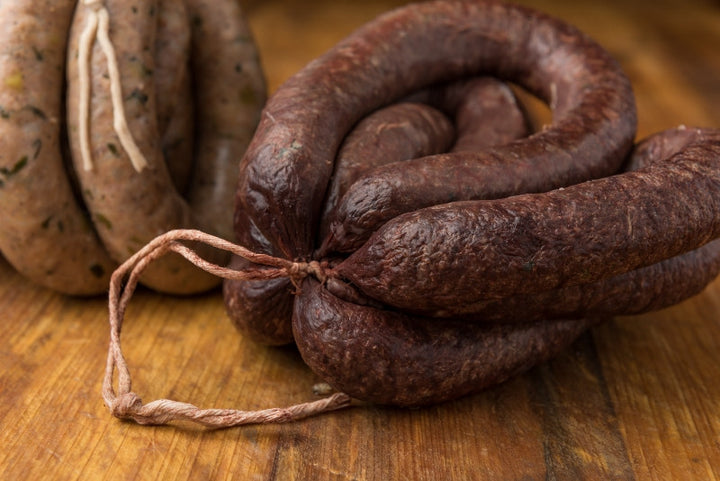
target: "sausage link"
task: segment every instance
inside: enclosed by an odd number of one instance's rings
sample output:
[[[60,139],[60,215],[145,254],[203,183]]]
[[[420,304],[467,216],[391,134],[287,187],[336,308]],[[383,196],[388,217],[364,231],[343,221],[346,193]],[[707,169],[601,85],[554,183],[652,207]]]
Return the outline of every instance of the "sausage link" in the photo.
[[[454,129],[446,116],[432,107],[416,103],[398,103],[378,110],[359,122],[347,137],[335,163],[335,169],[325,204],[326,211],[332,211],[339,197],[350,182],[364,169],[386,162],[411,158],[418,155],[446,150],[454,140]],[[263,344],[280,345],[292,342],[291,316],[293,299],[293,288],[287,278],[267,281],[225,281],[223,287],[226,310],[234,325],[247,336]],[[231,267],[240,270],[247,268],[250,263],[240,258],[232,258]]]
[[[554,159],[555,169],[548,175],[567,180],[567,170],[596,176],[623,151],[631,144],[635,126],[635,107],[629,83],[615,61],[604,50],[575,29],[529,9],[500,3],[438,1],[408,6],[389,13],[363,27],[287,81],[268,101],[255,135],[242,162],[235,211],[235,231],[238,242],[254,250],[291,259],[306,260],[312,256],[323,201],[337,151],[350,128],[371,111],[431,85],[473,75],[491,73],[513,80],[551,102],[561,120],[520,149],[525,153],[553,151],[565,160]],[[224,290],[228,314],[239,324],[263,331],[264,314],[273,309],[255,295],[248,303],[234,283],[227,283]],[[570,145],[584,154],[573,160],[559,149]],[[577,65],[572,74],[559,66],[567,61]],[[574,81],[577,74],[589,88],[580,88]],[[278,325],[268,325],[268,332],[278,332]],[[515,30],[524,34],[508,35]],[[570,164],[584,162],[583,166]]]
[[[534,67],[545,72],[533,72],[537,77],[547,73],[542,85],[533,85],[534,77],[527,83],[523,77],[514,79],[546,100],[552,109],[554,120],[550,128],[520,142],[502,145],[483,153],[463,152],[459,154],[444,154],[418,159],[402,164],[386,165],[368,173],[351,187],[338,207],[336,218],[332,220],[326,250],[340,252],[353,252],[381,225],[397,215],[424,207],[459,200],[497,198],[524,192],[539,192],[614,173],[618,170],[631,147],[636,121],[632,95],[627,81],[605,77],[596,71],[592,50],[576,44],[567,48],[566,38],[543,39],[543,46],[555,52],[544,52],[548,61]],[[567,64],[583,66],[570,69],[575,78],[562,78],[567,72]],[[594,85],[594,92],[583,90],[586,85]],[[603,65],[610,73],[616,66]],[[582,54],[588,55],[587,64],[583,63]],[[523,59],[507,60],[522,63]],[[583,93],[572,91],[579,88]]]
[[[106,292],[111,272],[117,267],[98,239],[84,210],[76,198],[64,168],[61,151],[61,107],[66,38],[76,1],[66,0],[9,0],[0,3],[0,118],[0,250],[11,264],[24,276],[41,285],[70,295],[92,295]]]
[[[293,319],[295,338],[303,359],[313,371],[335,388],[358,399],[381,404],[416,406],[442,402],[475,392],[520,373],[560,352],[596,321],[590,320],[559,320],[513,325],[482,325],[454,320],[429,319],[346,302],[332,295],[315,280],[306,280],[295,304]]]
[[[488,301],[491,315],[486,311],[484,321],[507,320],[511,312],[517,324],[476,324],[457,319],[434,319],[344,300],[312,279],[306,281],[295,305],[293,326],[297,343],[304,360],[314,371],[337,389],[369,402],[407,406],[442,402],[488,387],[543,361],[567,346],[597,319],[605,318],[609,312],[628,314],[665,306],[680,300],[694,289],[702,289],[720,270],[720,239],[687,254],[621,275],[606,284],[596,283],[595,290],[580,285],[582,300],[570,300],[580,307],[574,312],[558,311],[553,304],[558,299],[568,305],[569,298],[557,292]],[[640,144],[630,165],[648,169],[663,162],[655,159],[671,157],[699,143],[704,144],[717,135],[709,130],[683,130],[660,133]],[[546,320],[552,316],[570,314],[588,316],[580,321]]]
[[[175,188],[181,193],[185,192],[191,178],[193,162],[194,118],[194,105],[190,71],[191,41],[190,19],[184,0],[159,0],[157,17],[158,21],[155,45],[155,69],[158,128],[160,134],[163,155]]]
[[[405,160],[448,150],[453,142],[454,130],[448,120],[437,109],[414,102],[402,102],[378,110],[361,120],[344,140],[335,163],[327,194],[318,239],[324,239],[328,228],[326,220],[332,217],[337,204],[348,187],[359,175],[373,167],[391,162]],[[452,83],[414,95],[412,99],[430,103],[455,118],[461,129],[455,143],[456,147],[479,149],[513,140],[527,134],[528,126],[523,112],[506,84],[489,78],[477,78]],[[270,281],[237,282],[226,281],[224,285],[226,309],[231,320],[240,331],[257,341],[270,345],[287,344],[293,341],[290,319],[293,299],[292,287],[287,280],[278,279]],[[244,269],[250,264],[241,259],[233,259],[232,268]],[[321,246],[316,256],[323,256],[325,246]]]
[[[616,62],[602,48],[574,28],[529,9],[501,2],[438,1],[402,7],[370,22],[296,74],[277,90],[266,106],[256,134],[243,161],[236,206],[235,229],[239,239],[253,226],[263,238],[248,247],[273,246],[270,253],[292,259],[307,259],[311,256],[333,160],[343,138],[354,124],[371,111],[398,98],[435,83],[483,72],[510,79],[547,100],[557,115],[557,121],[545,131],[513,146],[495,151],[492,157],[519,173],[518,185],[527,177],[527,190],[546,188],[612,172],[631,145],[635,127],[635,108],[630,84]],[[543,174],[526,175],[539,165],[547,165]]]
[[[319,238],[323,240],[327,225],[326,220],[332,216],[337,203],[349,185],[362,173],[376,166],[448,150],[454,141],[454,129],[444,115],[434,108],[414,102],[402,102],[378,110],[361,120],[346,137],[338,154],[325,203]],[[415,95],[413,99],[431,103],[454,117],[463,128],[456,140],[466,148],[480,148],[518,138],[528,133],[523,113],[507,85],[489,78],[465,80]],[[293,288],[287,280],[278,279],[270,281],[225,282],[224,287],[226,309],[231,320],[239,330],[256,341],[271,345],[286,344],[293,340],[289,314],[292,310]],[[233,259],[231,267],[241,270],[248,267],[249,263],[241,259]],[[316,255],[323,256],[323,246]],[[495,118],[502,113],[502,121]]]
[[[451,122],[442,112],[428,105],[411,102],[400,102],[378,110],[363,118],[346,137],[335,160],[333,174],[330,180],[322,217],[319,238],[325,238],[329,227],[325,219],[332,218],[340,200],[349,187],[361,174],[377,166],[383,165],[447,151],[455,140],[455,130]]]
[[[382,166],[402,172],[405,163],[394,163],[398,160],[415,159],[445,152],[478,152],[495,145],[502,145],[526,136],[529,132],[529,124],[524,111],[520,106],[511,89],[504,83],[490,77],[478,77],[470,79],[465,79],[423,91],[410,97],[414,101],[425,102],[438,108],[454,119],[457,135],[451,148],[433,152],[419,152],[415,155],[397,159],[391,156],[384,156],[385,162],[369,162],[367,168],[354,170],[352,177],[347,177],[340,192],[334,190],[340,157],[336,162],[335,172],[330,184],[330,194],[326,202],[320,232],[321,246],[316,256],[323,256],[337,249],[339,239],[352,238],[350,245],[343,243],[343,250],[351,250],[362,244],[376,226],[361,222],[362,228],[357,229],[357,225],[347,221],[369,216],[377,220],[376,198],[366,194],[373,191],[373,183],[358,182],[359,188],[352,188],[352,184],[360,178],[377,178],[373,168]],[[401,201],[404,209],[414,210],[411,206],[422,207],[428,200],[424,189],[417,192],[408,192],[400,186],[395,187],[403,191]],[[370,152],[358,152],[357,157],[370,157]],[[349,136],[340,152],[348,148]],[[469,169],[468,175],[474,175],[473,169]],[[344,196],[350,188],[350,193]]]
[[[720,240],[715,240],[699,248],[649,266],[629,271],[594,283],[573,286],[533,294],[512,296],[500,299],[483,300],[446,311],[425,312],[426,315],[460,318],[477,322],[530,322],[560,318],[579,318],[585,316],[635,315],[664,308],[681,302],[701,292],[720,272]]]
[[[638,314],[671,306],[699,293],[720,274],[720,240],[715,240],[699,248],[643,268],[634,270],[596,282],[543,292],[538,294],[517,296],[496,300],[485,300],[473,305],[463,306],[462,311],[454,310],[454,316],[494,322],[516,322],[565,317],[580,317],[592,315],[629,315]],[[670,157],[693,142],[712,135],[712,130],[680,127],[654,134],[637,144],[627,164],[627,170],[637,170],[658,160]]]
[[[72,26],[68,56],[68,120],[71,151],[84,199],[99,235],[112,257],[120,263],[153,238],[175,227],[199,226],[205,230],[213,231],[211,226],[193,218],[188,205],[175,189],[162,155],[158,131],[154,71],[154,49],[157,20],[157,1],[146,2],[139,6],[113,0],[104,2],[108,12],[121,79],[124,105],[128,126],[149,166],[140,172],[136,171],[119,142],[113,127],[113,111],[105,56],[96,42],[91,55],[90,144],[94,165],[91,171],[83,167],[78,135],[78,39],[86,24],[87,8],[78,8]],[[173,256],[152,266],[143,277],[143,282],[154,289],[175,293],[188,293],[206,290],[217,284],[216,279],[200,271],[178,256]]]
[[[496,299],[483,299],[476,302],[453,306],[449,309],[431,311],[411,310],[417,314],[438,317],[458,317],[480,322],[523,322],[559,318],[577,318],[600,315],[608,316],[637,314],[673,305],[702,291],[720,272],[720,241],[714,241],[700,248],[646,267],[634,270],[593,283],[577,285],[543,292]],[[667,159],[693,142],[713,135],[711,130],[680,127],[655,134],[637,144],[628,163],[628,169],[636,170],[660,159]],[[327,286],[330,291],[344,299],[372,304],[373,300],[365,298],[351,286],[342,283],[337,279],[332,279]]]
[[[71,147],[84,197],[103,241],[116,260],[123,260],[152,238],[174,228],[195,227],[224,236],[231,235],[234,189],[228,186],[235,183],[236,159],[244,149],[243,143],[253,131],[244,130],[258,114],[259,107],[248,118],[243,112],[249,105],[242,96],[252,80],[250,65],[258,60],[235,1],[214,2],[211,8],[203,3],[191,2],[187,4],[193,25],[200,26],[194,33],[193,52],[197,65],[207,67],[194,82],[199,88],[196,126],[200,126],[197,141],[198,155],[187,202],[176,190],[164,162],[159,137],[154,73],[157,18],[157,1],[137,6],[106,0],[121,75],[125,109],[129,127],[150,166],[138,173],[130,163],[114,132],[104,56],[96,45],[92,56],[91,143],[95,169],[88,171],[82,168],[77,135],[71,135]],[[144,284],[161,291],[182,294],[204,291],[218,284],[218,280],[201,271],[177,256],[173,256],[152,267],[143,277]],[[74,22],[68,64],[69,77],[68,116],[71,134],[77,121],[77,42],[79,31],[83,28],[86,9],[78,9]],[[224,62],[214,62],[223,67],[209,68],[208,61],[215,58],[208,50],[219,49],[229,67]],[[208,249],[202,255],[214,260],[218,253]],[[205,42],[218,39],[211,48]],[[196,10],[206,10],[200,18]],[[252,100],[262,102],[262,94]],[[226,91],[218,85],[227,82]]]
[[[192,62],[197,110],[197,145],[193,178],[188,195],[190,205],[196,216],[208,219],[220,236],[229,240],[234,239],[233,218],[234,203],[238,179],[238,164],[248,146],[258,124],[262,108],[266,101],[266,83],[253,37],[239,4],[236,0],[186,0],[193,24],[192,47]]]
[[[474,151],[484,150],[491,146],[502,145],[529,135],[532,129],[527,113],[510,87],[505,83],[491,77],[479,76],[457,81],[430,88],[409,97],[412,101],[427,103],[439,109],[452,118],[457,132],[457,137],[450,150],[451,152]]]
[[[490,201],[466,201],[423,209],[397,217],[378,230],[367,243],[338,266],[335,271],[369,297],[396,307],[423,312],[444,311],[455,306],[590,283],[665,260],[697,248],[720,236],[720,180],[720,132],[708,130],[677,153],[663,160],[655,161],[638,170],[587,182],[541,194],[528,194]]]

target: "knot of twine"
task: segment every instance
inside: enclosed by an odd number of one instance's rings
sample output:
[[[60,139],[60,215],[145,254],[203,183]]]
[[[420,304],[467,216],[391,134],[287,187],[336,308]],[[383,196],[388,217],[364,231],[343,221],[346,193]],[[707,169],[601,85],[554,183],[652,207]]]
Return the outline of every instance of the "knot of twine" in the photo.
[[[308,262],[293,262],[286,270],[288,275],[296,286],[298,285],[301,280],[308,276],[313,276],[319,280],[323,284],[326,282],[327,278],[325,267],[322,263],[313,260]]]
[[[311,275],[324,283],[332,273],[325,263],[315,261],[298,262],[255,252],[220,238],[195,230],[182,229],[170,231],[154,239],[115,270],[111,278],[109,293],[109,320],[111,331],[103,388],[103,396],[105,403],[115,417],[129,419],[141,424],[163,425],[175,421],[188,421],[214,428],[222,428],[247,424],[288,422],[349,406],[352,400],[347,394],[337,393],[325,398],[284,408],[276,408],[254,411],[244,411],[232,409],[201,409],[191,404],[165,399],[158,400],[143,404],[139,396],[132,391],[130,373],[121,348],[120,337],[125,311],[138,283],[140,275],[151,262],[171,252],[178,253],[198,267],[216,276],[233,280],[257,280],[289,277],[298,290],[303,279]],[[182,242],[199,242],[231,253],[247,259],[255,265],[242,270],[231,269],[214,264],[204,259]],[[113,381],[116,370],[118,378],[118,391],[114,388]]]
[[[123,101],[120,74],[114,47],[109,35],[109,14],[101,0],[84,0],[83,4],[87,10],[87,17],[85,26],[79,38],[78,53],[79,96],[78,103],[78,126],[80,150],[84,169],[88,171],[93,169],[92,155],[90,145],[90,60],[92,47],[96,37],[107,60],[108,75],[110,80],[110,90],[113,109],[113,126],[121,145],[127,154],[133,166],[137,172],[141,172],[148,164],[147,160],[138,147],[127,124]]]
[[[111,412],[116,416],[120,418],[128,418],[140,412],[142,408],[142,402],[138,395],[133,392],[129,392],[118,396],[112,400],[110,407]]]

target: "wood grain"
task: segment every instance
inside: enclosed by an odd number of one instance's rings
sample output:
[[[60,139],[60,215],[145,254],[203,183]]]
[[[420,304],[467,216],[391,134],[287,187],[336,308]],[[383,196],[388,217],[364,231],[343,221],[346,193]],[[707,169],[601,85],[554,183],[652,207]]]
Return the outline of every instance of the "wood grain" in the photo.
[[[615,319],[593,329],[558,358],[486,392],[451,403],[414,411],[364,405],[291,424],[209,431],[186,425],[162,428],[144,427],[111,418],[101,400],[100,387],[108,336],[105,299],[76,299],[59,296],[22,280],[4,260],[0,261],[0,479],[109,480],[152,479],[329,480],[527,480],[558,479],[621,480],[720,479],[720,281],[716,281],[703,294],[672,308],[638,317]],[[295,348],[264,348],[242,338],[227,321],[219,292],[183,299],[140,291],[129,307],[123,341],[137,391],[148,400],[166,396],[208,407],[266,408],[313,400],[312,387],[319,379],[304,366]],[[678,124],[720,127],[720,6],[713,1],[608,2],[535,0],[523,2],[575,23],[614,53],[631,77],[638,98],[639,137]],[[262,55],[271,90],[362,22],[402,2],[375,0],[366,2],[285,0],[245,3]]]

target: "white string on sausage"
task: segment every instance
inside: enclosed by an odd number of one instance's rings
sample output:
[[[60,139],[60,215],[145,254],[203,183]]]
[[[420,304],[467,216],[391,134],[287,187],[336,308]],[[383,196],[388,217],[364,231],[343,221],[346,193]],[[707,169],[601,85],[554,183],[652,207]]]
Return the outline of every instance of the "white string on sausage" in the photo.
[[[147,160],[138,147],[128,127],[124,109],[120,76],[115,50],[109,35],[109,14],[101,0],[84,0],[83,5],[88,8],[88,16],[85,28],[81,35],[79,45],[79,64],[80,88],[79,111],[79,131],[81,152],[84,170],[89,171],[93,169],[92,155],[90,149],[89,131],[90,63],[91,47],[96,37],[107,60],[108,71],[110,80],[110,89],[113,108],[113,126],[121,144],[127,153],[133,166],[137,172],[141,172],[148,164]]]

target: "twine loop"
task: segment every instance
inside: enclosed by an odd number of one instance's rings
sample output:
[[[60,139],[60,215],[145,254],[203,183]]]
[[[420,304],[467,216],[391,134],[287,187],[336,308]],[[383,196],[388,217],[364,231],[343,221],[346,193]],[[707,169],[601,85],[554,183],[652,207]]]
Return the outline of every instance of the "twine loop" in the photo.
[[[165,399],[158,400],[145,404],[131,388],[131,376],[121,348],[120,337],[125,311],[145,268],[156,259],[172,252],[179,254],[198,267],[218,277],[235,280],[258,280],[288,277],[298,291],[303,280],[312,275],[324,284],[329,275],[327,264],[315,261],[299,262],[254,252],[224,240],[196,230],[174,230],[157,237],[116,269],[111,278],[109,292],[110,341],[102,391],[104,402],[115,417],[132,420],[138,423],[159,425],[184,420],[215,428],[219,428],[254,423],[273,423],[288,422],[350,405],[352,398],[341,392],[321,399],[284,408],[276,408],[254,411],[243,411],[232,409],[201,409],[191,404]],[[140,172],[149,165],[128,127],[124,104],[119,66],[114,46],[110,36],[110,16],[103,0],[82,0],[82,5],[86,10],[86,21],[78,42],[78,69],[79,85],[78,108],[78,131],[83,170],[92,171],[93,163],[90,138],[91,76],[91,64],[93,47],[97,41],[106,60],[113,117],[113,127],[123,149],[136,171]],[[183,242],[202,243],[247,259],[253,264],[245,269],[236,270],[214,264],[204,259]],[[116,374],[118,387],[117,392],[113,382]]]
[[[299,262],[254,252],[244,247],[197,230],[181,229],[168,232],[154,239],[115,270],[110,280],[109,305],[110,341],[103,385],[103,397],[106,405],[115,417],[132,420],[140,424],[162,425],[177,421],[188,421],[212,428],[221,428],[246,424],[287,422],[350,406],[352,399],[347,394],[339,392],[318,400],[282,408],[275,408],[253,411],[244,411],[232,409],[201,409],[191,404],[165,399],[157,400],[143,405],[140,397],[132,391],[130,372],[121,348],[120,337],[125,311],[137,285],[141,274],[154,260],[169,253],[174,252],[181,255],[198,267],[218,277],[235,280],[258,280],[288,277],[297,289],[305,278],[312,276],[324,283],[333,273],[326,263],[317,261]],[[241,270],[232,269],[214,264],[202,258],[183,242],[205,244],[231,253],[249,260],[253,265]],[[117,392],[113,385],[116,372],[118,387]]]

